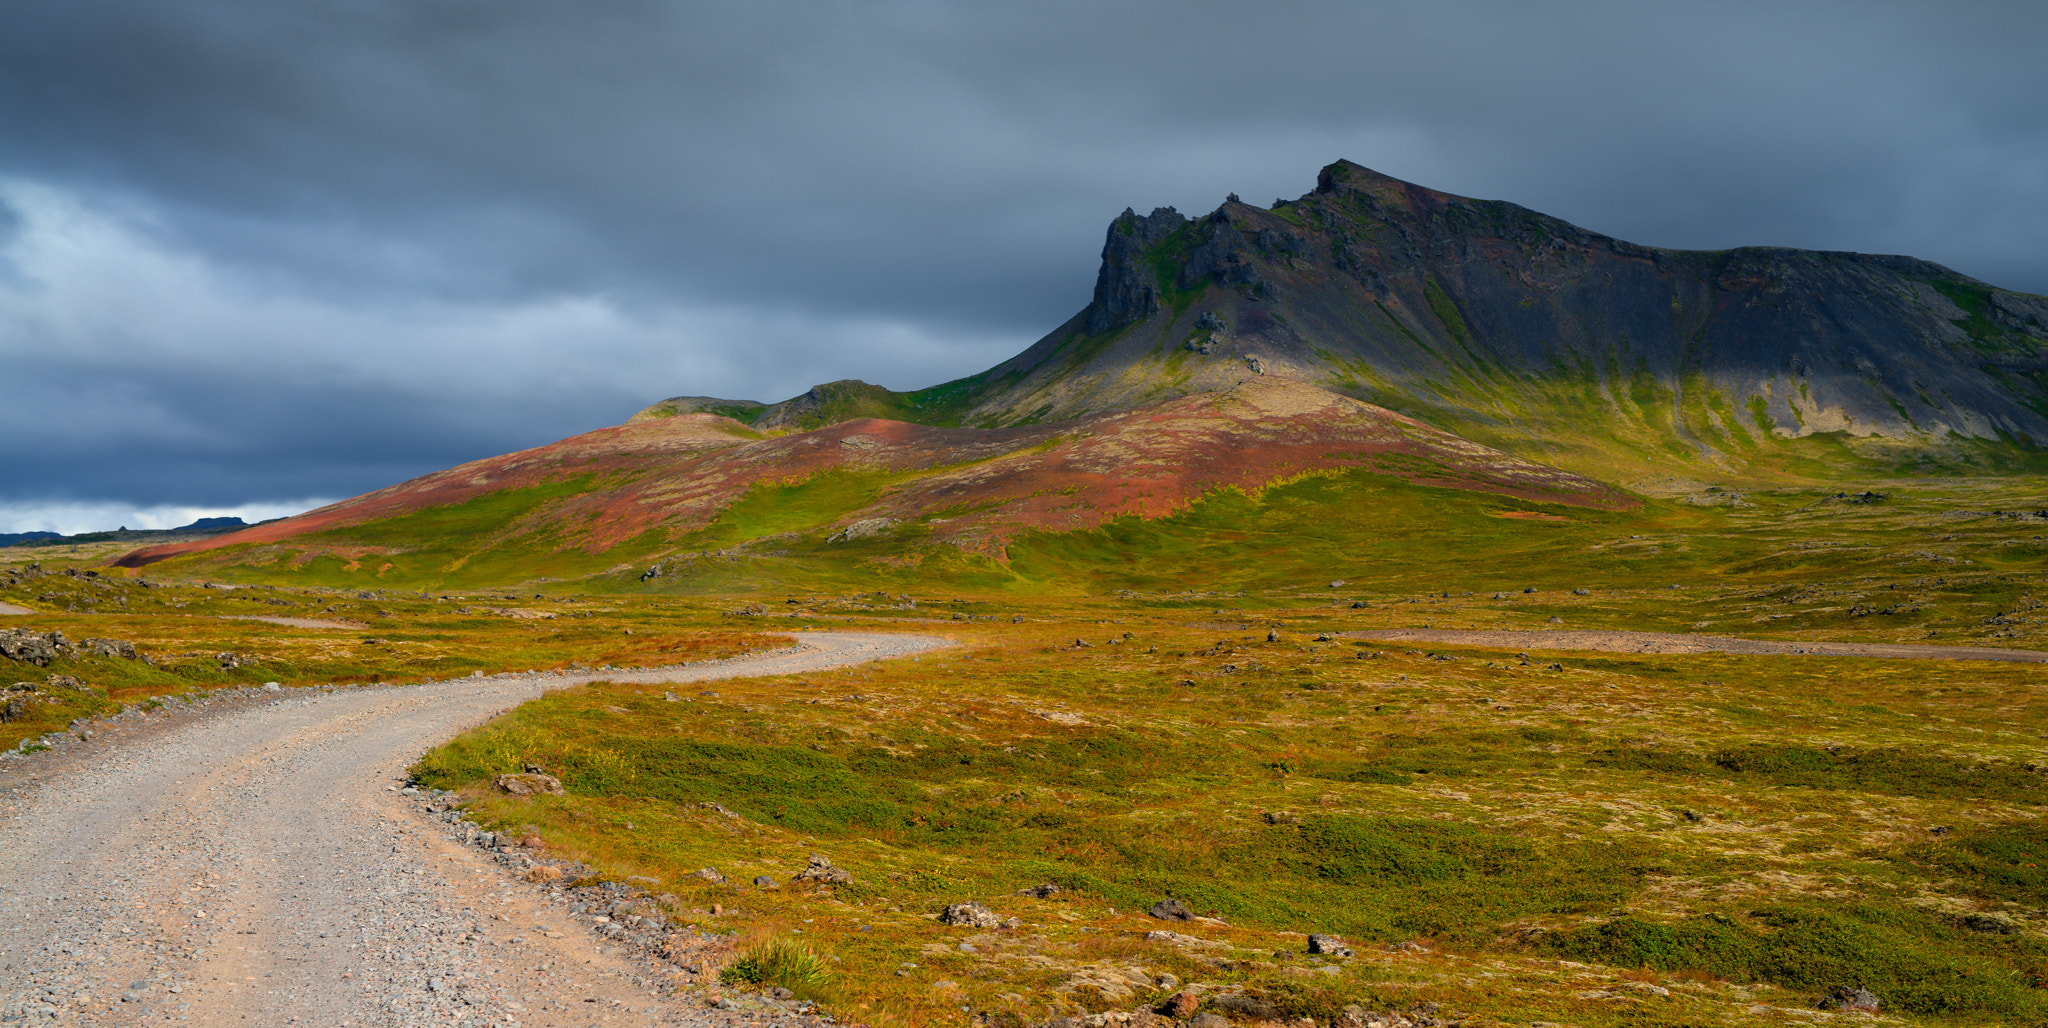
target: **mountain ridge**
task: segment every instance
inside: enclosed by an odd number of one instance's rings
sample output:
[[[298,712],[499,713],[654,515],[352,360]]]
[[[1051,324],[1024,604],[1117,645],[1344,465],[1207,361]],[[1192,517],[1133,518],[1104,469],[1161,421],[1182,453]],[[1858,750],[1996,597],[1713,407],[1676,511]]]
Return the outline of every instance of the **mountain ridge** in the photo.
[[[767,428],[815,427],[851,413],[939,424],[1002,426],[1071,418],[1230,386],[1247,372],[1296,377],[1474,438],[1583,472],[1606,468],[1583,456],[1622,448],[1631,468],[1737,470],[1784,443],[1818,437],[1900,444],[1871,451],[1938,451],[1962,441],[2033,449],[2048,439],[2048,299],[1997,288],[1919,258],[1773,247],[1696,251],[1640,246],[1510,203],[1447,194],[1340,161],[1321,169],[1315,191],[1265,210],[1234,199],[1193,220],[1170,208],[1120,214],[1109,227],[1091,303],[1023,352],[979,374],[906,394],[855,381],[830,383],[778,404],[761,405],[750,423]]]

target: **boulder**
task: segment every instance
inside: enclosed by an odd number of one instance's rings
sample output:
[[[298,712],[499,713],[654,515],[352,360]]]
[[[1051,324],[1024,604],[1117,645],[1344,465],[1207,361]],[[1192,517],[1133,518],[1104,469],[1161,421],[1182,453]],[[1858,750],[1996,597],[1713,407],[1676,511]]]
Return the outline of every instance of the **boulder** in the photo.
[[[1854,1012],[1877,1013],[1882,1003],[1875,994],[1860,986],[1852,988],[1844,986],[1835,986],[1819,1004],[1821,1009]]]
[[[719,885],[728,885],[730,880],[715,868],[707,867],[694,872],[687,876],[704,880]]]
[[[1000,916],[979,902],[968,902],[949,904],[940,915],[940,920],[946,924],[960,927],[993,928],[1001,926],[1002,920]]]
[[[41,667],[69,654],[72,646],[61,632],[38,633],[23,629],[0,629],[0,656]]]
[[[834,884],[854,884],[854,878],[849,872],[833,867],[829,859],[820,854],[812,853],[808,859],[808,866],[794,876],[793,881],[816,881]]]
[[[81,647],[92,655],[132,660],[142,659],[133,642],[101,638],[87,638],[81,641]]]
[[[512,796],[529,797],[542,795],[565,796],[566,792],[561,782],[553,776],[530,772],[498,775],[494,783],[499,790]]]
[[[1169,897],[1154,904],[1147,913],[1156,919],[1185,922],[1194,920],[1196,914],[1181,900]]]
[[[1348,958],[1354,955],[1352,950],[1344,944],[1340,937],[1326,934],[1310,934],[1308,940],[1308,952],[1312,954],[1322,954]]]

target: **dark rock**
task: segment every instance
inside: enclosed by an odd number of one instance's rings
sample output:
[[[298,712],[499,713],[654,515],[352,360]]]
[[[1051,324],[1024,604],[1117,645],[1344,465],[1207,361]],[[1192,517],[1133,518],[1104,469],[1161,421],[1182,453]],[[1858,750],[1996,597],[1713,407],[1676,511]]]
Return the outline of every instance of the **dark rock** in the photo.
[[[1061,892],[1061,887],[1054,883],[1049,882],[1020,890],[1015,895],[1039,898],[1049,898]]]
[[[1874,1013],[1880,1009],[1881,1001],[1877,996],[1865,988],[1857,987],[1835,986],[1819,1004],[1820,1009]]]
[[[2010,922],[1997,917],[1981,914],[1968,914],[1959,919],[1961,925],[1971,931],[1989,934],[2010,935],[2018,934],[2019,928]]]
[[[1181,899],[1168,897],[1154,904],[1147,913],[1156,919],[1185,922],[1193,920],[1196,915]]]
[[[1243,993],[1220,995],[1212,1001],[1211,1005],[1216,1011],[1258,1021],[1269,1021],[1278,1020],[1280,1016],[1277,1010],[1264,1000]]]
[[[1267,811],[1261,816],[1264,822],[1271,825],[1296,824],[1300,822],[1300,817],[1288,811]]]

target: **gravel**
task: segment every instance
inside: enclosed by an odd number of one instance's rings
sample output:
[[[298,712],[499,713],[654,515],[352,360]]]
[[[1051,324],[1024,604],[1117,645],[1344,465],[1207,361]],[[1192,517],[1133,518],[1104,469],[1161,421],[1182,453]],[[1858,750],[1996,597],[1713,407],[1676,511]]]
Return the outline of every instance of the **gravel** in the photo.
[[[401,795],[406,769],[424,750],[546,689],[593,679],[652,684],[805,672],[913,653],[945,644],[934,637],[817,631],[789,650],[664,669],[498,676],[402,687],[257,692],[172,707],[154,731],[132,730],[121,718],[92,742],[73,742],[0,769],[0,1025],[167,1023],[324,1026],[661,1024],[734,1026],[767,1018],[791,1027],[823,1021],[765,997],[711,997],[674,989],[685,976],[609,939],[516,875],[519,862],[483,851],[427,812],[426,797]]]

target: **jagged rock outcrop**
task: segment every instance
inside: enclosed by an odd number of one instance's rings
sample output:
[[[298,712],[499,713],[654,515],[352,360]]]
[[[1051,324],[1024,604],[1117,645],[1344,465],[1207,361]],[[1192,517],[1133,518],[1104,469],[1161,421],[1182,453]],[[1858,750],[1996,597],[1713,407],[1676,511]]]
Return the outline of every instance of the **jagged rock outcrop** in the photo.
[[[1322,170],[1315,192],[1267,211],[1234,201],[1195,221],[1164,208],[1143,219],[1127,210],[1112,226],[1094,300],[1082,313],[1026,352],[986,374],[963,423],[1031,422],[1132,405],[1168,394],[1226,387],[1248,374],[1253,357],[1267,373],[1299,376],[1498,445],[1594,432],[1655,453],[1737,455],[1768,442],[1828,432],[1898,439],[1967,438],[2048,441],[2048,299],[2001,290],[1917,258],[1757,247],[1707,252],[1660,249],[1627,243],[1509,203],[1454,197],[1340,161]]]
[[[1162,207],[1143,217],[1128,209],[1110,224],[1092,302],[1073,318],[1019,355],[979,375],[908,394],[862,383],[832,383],[763,410],[753,423],[808,428],[856,417],[883,417],[931,424],[1001,426],[1062,420],[1229,388],[1257,374],[1292,377],[1375,403],[1486,443],[1574,469],[1749,461],[1788,441],[1821,434],[1939,446],[1958,439],[2048,445],[2048,298],[2002,290],[1917,258],[1763,247],[1690,252],[1636,245],[1509,203],[1452,196],[1341,161],[1322,169],[1314,192],[1266,210],[1232,199],[1198,219]]]

